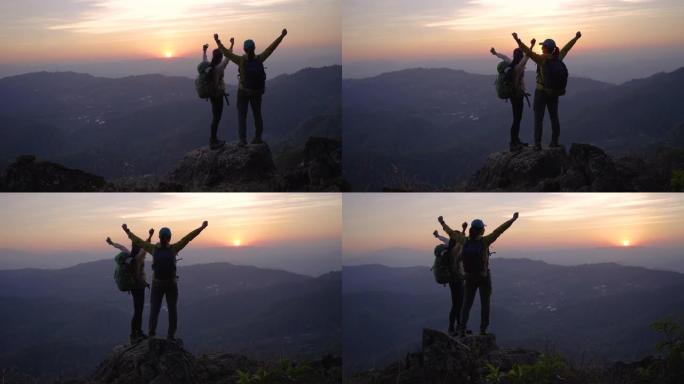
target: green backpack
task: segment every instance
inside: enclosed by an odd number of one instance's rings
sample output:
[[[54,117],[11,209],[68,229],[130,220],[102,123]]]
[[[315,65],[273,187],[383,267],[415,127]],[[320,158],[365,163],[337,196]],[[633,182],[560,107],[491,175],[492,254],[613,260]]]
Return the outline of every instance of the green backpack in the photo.
[[[450,249],[446,244],[439,244],[435,247],[434,252],[435,259],[431,269],[433,273],[435,280],[438,284],[447,284],[453,281],[454,277],[452,271],[452,263]]]
[[[116,268],[114,274],[114,279],[120,291],[129,291],[135,288],[135,275],[134,270],[132,264],[128,263],[127,260],[131,255],[125,252],[121,252],[115,256]]]
[[[498,75],[495,81],[495,85],[497,94],[499,98],[504,99],[508,99],[512,97],[515,91],[513,75],[514,72],[510,66],[510,63],[506,61],[501,61],[497,66]]]
[[[198,97],[203,99],[207,99],[214,95],[216,89],[216,85],[213,80],[213,71],[205,71],[210,67],[210,63],[206,62],[201,62],[197,67],[198,76],[195,80],[195,86]]]

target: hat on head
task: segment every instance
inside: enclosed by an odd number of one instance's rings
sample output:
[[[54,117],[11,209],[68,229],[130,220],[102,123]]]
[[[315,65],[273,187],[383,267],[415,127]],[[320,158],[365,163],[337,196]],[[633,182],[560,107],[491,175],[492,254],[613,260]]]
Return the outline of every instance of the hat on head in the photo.
[[[541,45],[548,48],[552,50],[556,48],[556,44],[554,40],[552,39],[547,39],[540,43],[540,45]]]
[[[171,238],[171,231],[168,227],[164,227],[160,229],[159,233],[159,237],[162,238]]]
[[[471,228],[480,230],[484,229],[485,225],[483,221],[479,219],[474,219],[471,224]]]
[[[249,39],[247,41],[246,39],[243,45],[244,50],[250,51],[255,49],[255,43],[253,40]]]

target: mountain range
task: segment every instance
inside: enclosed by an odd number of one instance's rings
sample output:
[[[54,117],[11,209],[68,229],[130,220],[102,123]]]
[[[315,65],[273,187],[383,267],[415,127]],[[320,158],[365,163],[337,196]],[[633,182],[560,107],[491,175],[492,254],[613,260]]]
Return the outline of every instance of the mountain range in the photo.
[[[179,336],[184,342],[186,348],[194,353],[227,352],[263,359],[280,357],[297,358],[316,358],[326,353],[340,354],[341,330],[340,272],[330,272],[315,278],[285,271],[221,263],[179,266]],[[15,369],[33,375],[79,375],[91,371],[116,344],[126,343],[129,332],[132,303],[131,296],[117,289],[113,279],[114,264],[112,260],[103,260],[61,269],[25,269],[0,271],[0,305],[3,315],[0,319],[0,366]],[[158,331],[162,334],[167,325],[166,310],[162,309]],[[149,312],[149,290],[144,309],[144,330]]]
[[[4,137],[0,144],[0,165],[6,166],[21,154],[28,154],[108,178],[167,173],[189,150],[208,144],[211,113],[209,102],[197,98],[192,78],[157,75],[144,75],[119,78],[107,78],[72,72],[40,72],[0,78],[0,97],[3,101],[0,111],[0,124]],[[311,135],[340,139],[340,112],[341,66],[302,69],[294,74],[278,76],[268,80],[263,105],[265,126],[264,139],[269,142],[276,155],[287,147],[302,146]],[[236,88],[228,85],[230,106],[225,106],[218,136],[231,142],[237,139],[237,121],[235,109]],[[254,135],[250,116],[248,135]]]
[[[684,314],[684,297],[678,294],[684,287],[684,274],[624,266],[612,263],[560,266],[527,259],[496,259],[492,260],[493,295],[490,331],[496,335],[500,345],[507,347],[557,351],[575,360],[592,359],[599,361],[640,358],[652,352],[658,338],[649,328],[650,324],[667,316]],[[446,330],[450,301],[449,289],[435,283],[429,267],[389,267],[375,264],[343,267],[343,284],[344,370],[350,372],[378,368],[402,359],[408,353],[419,349],[421,330],[426,327]],[[468,328],[476,330],[479,323],[479,299],[475,301]]]
[[[343,139],[344,143],[343,170],[355,191],[375,191],[400,183],[400,179],[437,185],[453,185],[463,181],[480,167],[490,153],[508,148],[511,115],[510,104],[496,97],[494,85],[495,76],[473,74],[458,70],[417,68],[387,73],[366,79],[344,79],[342,85],[343,95]],[[684,112],[678,105],[684,91],[684,67],[671,72],[663,73],[617,85],[571,76],[565,96],[560,99],[561,143],[588,143],[602,148],[612,155],[652,152],[661,145],[683,149]],[[526,105],[521,128],[522,141],[531,141],[533,123],[532,110]],[[527,89],[534,90],[535,73],[527,72],[525,77]],[[549,141],[551,127],[546,117],[544,145]]]

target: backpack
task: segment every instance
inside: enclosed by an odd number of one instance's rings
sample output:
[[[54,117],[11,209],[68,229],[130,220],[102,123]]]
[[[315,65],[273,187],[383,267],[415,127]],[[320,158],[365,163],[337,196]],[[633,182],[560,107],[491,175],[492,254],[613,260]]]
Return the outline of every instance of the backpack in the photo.
[[[560,96],[565,94],[568,78],[568,71],[566,66],[561,59],[557,57],[553,57],[546,60],[544,64],[544,90],[551,96]]]
[[[201,62],[197,67],[198,75],[195,81],[195,87],[198,97],[203,99],[207,99],[211,97],[215,94],[216,90],[216,84],[214,83],[213,68],[211,70],[207,71],[212,65],[208,62]]]
[[[486,251],[484,241],[481,239],[474,240],[469,238],[464,244],[461,251],[461,257],[463,264],[464,270],[466,274],[479,274],[484,272],[485,264],[485,253]]]
[[[116,267],[114,273],[114,279],[120,291],[129,291],[135,288],[136,284],[135,273],[133,264],[126,261],[132,255],[125,252],[121,252],[115,256]]]
[[[450,255],[450,247],[444,244],[439,244],[435,247],[434,252],[435,259],[431,269],[433,273],[435,280],[438,284],[446,284],[451,282],[454,278],[452,271],[452,261]]]
[[[515,91],[514,78],[513,74],[514,74],[513,68],[511,68],[510,63],[506,61],[501,61],[497,66],[498,75],[495,81],[495,85],[497,94],[499,98],[504,99],[508,99],[512,97]]]
[[[264,66],[262,61],[257,57],[251,59],[246,59],[244,66],[244,75],[245,73],[244,86],[245,88],[251,90],[259,91],[263,93],[265,89],[265,85],[266,75]]]
[[[156,247],[153,255],[153,261],[152,268],[154,272],[154,278],[160,280],[171,280],[176,278],[176,258],[172,248],[168,247],[164,248]]]

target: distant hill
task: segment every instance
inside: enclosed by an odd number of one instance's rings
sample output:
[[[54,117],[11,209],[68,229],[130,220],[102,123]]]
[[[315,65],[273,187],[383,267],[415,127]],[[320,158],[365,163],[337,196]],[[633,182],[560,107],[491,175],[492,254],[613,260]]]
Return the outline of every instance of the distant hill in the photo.
[[[492,264],[493,287],[491,329],[503,347],[542,349],[549,346],[573,358],[584,356],[599,360],[640,358],[652,352],[657,337],[649,329],[650,323],[671,314],[684,314],[684,296],[671,294],[684,288],[684,275],[673,272],[656,271],[637,267],[626,267],[611,263],[574,266],[560,266],[524,259],[493,259]],[[363,265],[343,268],[343,296],[344,358],[345,370],[349,372],[379,367],[403,358],[406,353],[416,349],[422,327],[446,329],[450,302],[449,290],[435,283],[429,267],[392,268],[380,265]],[[468,328],[477,329],[479,320],[479,300],[476,301]]]
[[[209,104],[196,96],[192,78],[146,75],[112,79],[70,72],[41,72],[8,77],[0,79],[0,97],[3,101],[0,111],[0,123],[4,137],[0,144],[0,164],[3,168],[19,155],[28,154],[108,178],[166,173],[190,150],[208,144],[211,110]],[[265,140],[276,148],[287,142],[302,146],[311,134],[339,139],[341,135],[339,126],[340,112],[341,66],[331,66],[320,68],[307,68],[290,75],[281,75],[268,80],[263,107],[265,126]],[[235,110],[236,88],[229,86],[231,106],[225,108],[218,136],[228,140],[237,140],[237,123]],[[253,127],[248,132],[253,136]]]
[[[282,271],[220,263],[179,267],[179,335],[184,341],[187,349],[196,353],[215,352],[234,352],[257,358],[270,359],[283,355],[292,358],[314,358],[325,353],[339,354],[341,346],[341,303],[340,298],[341,272],[333,272],[314,278]],[[0,309],[4,315],[0,319],[0,367],[9,368],[36,375],[79,374],[92,369],[114,345],[125,342],[128,337],[132,307],[130,296],[117,290],[113,280],[113,262],[105,260],[57,270],[22,269],[0,272]],[[149,292],[147,292],[144,322],[145,330],[149,313]],[[167,325],[166,312],[162,311],[159,325],[163,331]]]
[[[494,87],[495,75],[478,75],[450,69],[431,69],[419,68],[388,73],[367,79],[343,80],[344,146],[344,173],[356,191],[375,190],[403,183],[428,183],[439,187],[458,184],[480,168],[489,154],[507,148],[511,121],[511,105],[496,97]],[[616,85],[575,77],[570,78],[567,95],[561,98],[561,142],[568,144],[574,142],[587,143],[598,146],[616,155],[646,149],[669,141],[670,133],[684,122],[684,110],[678,107],[678,102],[684,95],[684,67],[675,71]],[[522,141],[531,141],[533,132],[533,111],[525,106],[521,132]],[[528,71],[525,76],[528,90],[533,90],[535,74]],[[544,145],[548,143],[550,136],[550,125],[546,117]]]

